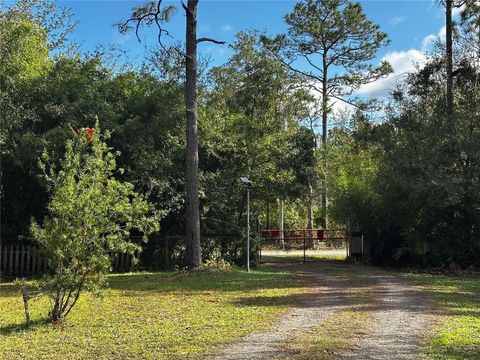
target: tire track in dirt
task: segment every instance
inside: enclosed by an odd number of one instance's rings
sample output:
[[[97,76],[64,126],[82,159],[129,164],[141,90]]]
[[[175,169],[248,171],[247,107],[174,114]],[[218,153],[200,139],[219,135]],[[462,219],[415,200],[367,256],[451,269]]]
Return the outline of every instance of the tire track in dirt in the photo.
[[[337,358],[342,360],[353,359],[397,359],[401,360],[422,359],[423,357],[421,353],[422,347],[425,342],[434,319],[432,303],[427,299],[420,288],[409,283],[392,274],[387,274],[373,270],[363,270],[362,272],[365,276],[374,277],[379,285],[379,290],[375,291],[378,302],[371,310],[374,317],[371,327],[368,332],[357,339],[357,346]]]

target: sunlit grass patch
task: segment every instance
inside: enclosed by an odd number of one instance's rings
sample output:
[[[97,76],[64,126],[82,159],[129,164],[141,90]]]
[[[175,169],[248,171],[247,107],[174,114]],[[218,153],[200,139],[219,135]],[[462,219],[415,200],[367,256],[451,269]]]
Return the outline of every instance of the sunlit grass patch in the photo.
[[[438,325],[437,331],[428,344],[427,353],[432,359],[480,359],[480,276],[476,275],[452,276],[420,274],[410,274],[407,276],[412,277],[425,287],[431,297],[441,305],[441,311],[445,313],[441,321]]]
[[[0,358],[7,359],[24,358],[29,359],[130,358],[179,359],[195,357],[216,345],[233,341],[243,335],[267,326],[291,305],[305,290],[292,274],[271,268],[261,268],[249,273],[237,269],[230,272],[204,273],[136,273],[110,276],[110,287],[100,299],[88,293],[81,297],[78,305],[64,324],[56,326],[43,323],[48,307],[48,300],[44,297],[31,303],[33,325],[28,329],[24,328],[23,306],[17,289],[10,283],[0,285]]]
[[[304,259],[304,254],[303,250],[284,250],[286,251],[278,250],[262,250],[262,261],[266,262],[279,260],[280,261],[295,261],[302,262]],[[324,249],[322,250],[306,250],[305,255],[307,261],[335,260],[341,261],[346,260],[346,249]]]

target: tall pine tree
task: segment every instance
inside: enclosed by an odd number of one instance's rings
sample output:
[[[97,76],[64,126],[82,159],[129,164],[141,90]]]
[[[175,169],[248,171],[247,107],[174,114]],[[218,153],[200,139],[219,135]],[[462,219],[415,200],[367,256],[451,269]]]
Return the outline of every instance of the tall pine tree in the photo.
[[[392,70],[388,63],[382,62],[378,67],[371,64],[379,48],[389,43],[387,34],[381,32],[379,26],[371,22],[363,11],[361,5],[347,0],[306,0],[296,4],[292,12],[284,17],[288,27],[288,32],[272,39],[264,37],[264,42],[283,62],[289,69],[304,76],[309,86],[321,94],[322,122],[322,142],[325,147],[327,142],[328,124],[328,116],[333,105],[331,100],[335,99],[354,104],[346,97],[362,85],[372,82],[385,75],[389,74]],[[324,215],[324,226],[328,227],[327,214],[327,189],[325,172],[323,182],[322,207]]]

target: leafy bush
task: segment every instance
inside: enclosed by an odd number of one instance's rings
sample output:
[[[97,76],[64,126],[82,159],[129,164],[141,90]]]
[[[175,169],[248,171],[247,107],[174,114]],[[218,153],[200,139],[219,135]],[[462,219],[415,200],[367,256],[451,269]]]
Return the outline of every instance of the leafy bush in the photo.
[[[228,271],[232,270],[232,265],[228,262],[223,259],[219,258],[214,258],[212,257],[204,262],[202,266],[202,269],[216,271]]]
[[[119,252],[133,255],[135,251],[142,250],[140,246],[130,241],[132,230],[142,232],[145,241],[147,235],[159,229],[157,213],[153,213],[151,207],[143,197],[135,192],[132,184],[116,180],[114,175],[118,171],[115,158],[118,154],[112,153],[104,141],[111,135],[107,132],[101,134],[97,123],[96,128],[87,128],[76,132],[76,138],[67,142],[65,155],[57,172],[53,166],[48,166],[49,156],[45,152],[41,165],[48,183],[51,194],[47,215],[42,226],[32,220],[31,230],[32,236],[41,246],[46,255],[51,273],[43,278],[43,286],[52,299],[52,307],[49,314],[50,320],[55,323],[62,322],[74,306],[83,290],[99,290],[111,268],[110,254]]]

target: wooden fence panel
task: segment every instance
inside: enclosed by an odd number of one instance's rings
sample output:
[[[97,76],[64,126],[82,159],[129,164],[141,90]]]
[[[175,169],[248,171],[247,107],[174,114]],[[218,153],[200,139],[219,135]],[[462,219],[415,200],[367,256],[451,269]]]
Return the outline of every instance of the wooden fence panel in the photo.
[[[26,271],[25,257],[26,255],[25,251],[25,247],[23,244],[21,247],[20,256],[20,260],[19,264],[20,264],[19,268],[20,274],[24,275],[24,274]]]
[[[31,257],[30,259],[31,250],[30,246],[27,246],[26,255],[26,261],[25,274],[29,274],[30,272]]]
[[[10,274],[13,273],[14,267],[14,247],[12,244],[10,247],[10,265],[8,269]]]
[[[15,250],[15,266],[14,264],[15,271],[15,275],[18,275],[19,271],[19,263],[20,249],[20,245],[16,245]]]
[[[34,255],[36,255],[35,250],[35,248],[32,248],[32,261],[31,274],[35,274],[36,273],[36,269],[37,257]]]
[[[39,257],[37,257],[37,267],[36,272],[37,274],[41,274],[42,272],[42,259]]]
[[[3,264],[3,266],[1,270],[4,273],[6,273],[8,268],[7,267],[7,263],[8,255],[7,246],[5,246],[4,249],[3,254],[4,252],[4,258],[3,256],[4,260],[2,266]]]
[[[46,273],[47,269],[47,262],[43,259],[38,247],[29,245],[18,245],[0,245],[0,279],[5,276],[13,277],[39,275]],[[131,255],[124,253],[112,253],[110,256],[113,272],[125,272],[134,271],[133,258]]]

